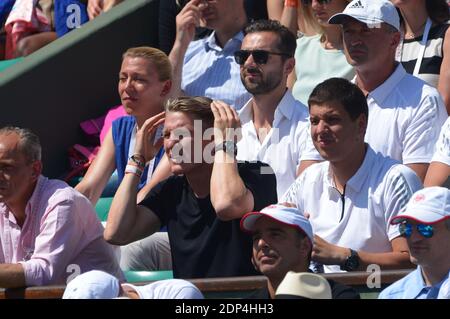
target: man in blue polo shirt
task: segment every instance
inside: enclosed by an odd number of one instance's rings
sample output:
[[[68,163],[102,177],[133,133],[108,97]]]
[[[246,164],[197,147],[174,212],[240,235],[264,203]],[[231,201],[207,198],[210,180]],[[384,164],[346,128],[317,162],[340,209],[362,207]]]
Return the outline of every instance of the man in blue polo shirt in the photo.
[[[442,187],[429,187],[416,192],[398,216],[391,219],[391,224],[400,224],[400,234],[406,237],[410,252],[410,260],[419,267],[402,279],[383,290],[379,296],[380,299],[434,299],[443,295],[444,291],[440,292],[441,287],[448,278],[450,269],[450,251],[446,245],[450,242],[450,190]]]

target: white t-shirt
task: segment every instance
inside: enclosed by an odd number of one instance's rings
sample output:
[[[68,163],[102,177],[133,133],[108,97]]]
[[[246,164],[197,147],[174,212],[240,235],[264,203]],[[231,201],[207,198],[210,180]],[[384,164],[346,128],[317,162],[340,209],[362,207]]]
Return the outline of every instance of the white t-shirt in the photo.
[[[443,126],[439,137],[435,147],[435,152],[433,156],[432,161],[439,162],[441,162],[450,166],[450,116],[446,121]]]
[[[442,99],[437,90],[416,77],[406,73],[403,67],[400,63],[394,72],[384,83],[368,94],[367,99],[369,110],[368,128],[364,139],[374,150],[392,158],[400,161],[404,164],[419,163],[429,163],[432,157],[434,146],[438,138],[440,129],[448,116]]]
[[[260,142],[253,121],[253,109],[251,100],[240,110],[239,115],[242,126],[242,139],[237,143],[238,150],[237,159],[248,161],[260,161],[269,164],[275,173],[277,181],[277,190],[278,198],[280,198],[288,188],[296,180],[296,171],[301,160],[322,160],[314,146],[309,131],[309,114],[307,108],[301,103],[295,100],[290,91],[287,90],[275,111],[273,124],[271,129],[266,136],[263,143]]]
[[[389,225],[390,220],[399,213],[400,209],[406,204],[413,193],[422,187],[420,181],[417,176],[412,170],[398,162],[373,151],[369,145],[363,163],[356,173],[348,181],[343,195],[335,188],[335,184],[331,175],[328,161],[312,165],[301,174],[280,201],[295,203],[300,211],[309,214],[314,233],[330,243],[343,247],[375,253],[390,252],[392,248],[390,241],[399,236],[398,226]],[[340,272],[340,266],[324,266],[325,272]]]

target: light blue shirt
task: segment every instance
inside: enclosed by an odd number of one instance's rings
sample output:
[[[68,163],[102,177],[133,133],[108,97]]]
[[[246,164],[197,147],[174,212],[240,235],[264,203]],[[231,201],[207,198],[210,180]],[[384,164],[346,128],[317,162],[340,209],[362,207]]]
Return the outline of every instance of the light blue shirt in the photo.
[[[187,50],[184,61],[181,88],[188,96],[205,96],[214,99],[219,99],[239,110],[251,97],[241,82],[240,73],[240,66],[234,61],[234,52],[240,49],[244,35],[241,31],[228,41],[222,49],[217,43],[215,36],[215,31],[209,37],[191,42]]]
[[[316,85],[332,77],[340,77],[352,80],[355,75],[355,69],[348,63],[342,50],[326,49],[322,46],[320,39],[321,35],[304,36],[297,39],[297,47],[295,53],[295,58],[296,62],[295,67],[296,81],[292,89],[293,96],[307,106],[309,97]]]
[[[440,288],[444,281],[445,281],[446,277],[440,282],[433,286],[427,286],[423,279],[420,267],[419,265],[416,270],[413,271],[403,278],[389,286],[380,293],[377,299],[436,299],[439,293]]]

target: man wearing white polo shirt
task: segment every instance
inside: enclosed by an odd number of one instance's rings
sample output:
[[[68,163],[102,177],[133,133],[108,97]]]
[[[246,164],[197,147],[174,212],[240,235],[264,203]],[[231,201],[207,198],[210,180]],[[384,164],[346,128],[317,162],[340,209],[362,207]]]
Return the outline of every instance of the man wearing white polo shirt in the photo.
[[[335,15],[329,19],[329,24],[341,24],[343,29],[344,50],[348,61],[355,69],[357,74],[354,81],[367,97],[370,115],[365,139],[375,151],[400,161],[414,170],[423,182],[440,129],[448,116],[442,99],[437,90],[414,76],[407,74],[403,67],[395,61],[396,50],[400,40],[400,27],[399,16],[393,4],[387,0],[353,0],[343,12]]]
[[[277,21],[263,20],[254,23],[245,29],[246,35],[243,41],[241,49],[235,53],[236,62],[240,65],[241,79],[245,87],[252,95],[252,99],[240,110],[239,115],[242,126],[242,138],[237,145],[238,149],[237,160],[254,161],[258,160],[269,164],[276,176],[278,197],[281,197],[288,188],[295,180],[298,173],[311,164],[322,159],[313,145],[309,133],[308,109],[301,103],[296,101],[286,86],[287,78],[295,64],[294,54],[296,45],[295,36]]]
[[[442,128],[440,135],[435,147],[435,151],[424,182],[425,187],[434,186],[443,186],[447,181],[447,188],[449,184],[450,170],[450,119],[449,117]]]
[[[344,79],[332,78],[321,83],[313,91],[308,101],[310,112],[311,134],[314,145],[326,161],[309,167],[300,175],[280,201],[295,204],[301,212],[308,216],[315,234],[312,261],[326,265],[325,272],[364,270],[371,264],[376,264],[383,269],[396,269],[410,267],[408,250],[406,240],[400,236],[398,228],[389,224],[390,219],[398,213],[415,191],[421,188],[420,180],[412,170],[392,159],[374,151],[369,144],[363,142],[367,126],[368,112],[367,100],[357,86]]]

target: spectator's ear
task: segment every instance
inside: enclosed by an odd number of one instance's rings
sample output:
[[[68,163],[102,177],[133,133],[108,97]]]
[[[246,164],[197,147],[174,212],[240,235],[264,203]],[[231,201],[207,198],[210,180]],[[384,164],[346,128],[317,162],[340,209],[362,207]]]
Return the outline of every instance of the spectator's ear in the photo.
[[[394,48],[394,49],[398,49],[397,48],[400,42],[401,38],[400,32],[395,32],[391,38],[391,46],[395,47]]]
[[[32,171],[31,176],[33,179],[37,179],[40,175],[42,171],[42,162],[37,160],[32,163]]]
[[[291,57],[287,59],[284,64],[284,71],[285,75],[289,75],[293,70],[295,66],[295,59],[292,57]]]
[[[360,115],[357,120],[358,122],[359,132],[363,139],[365,135],[367,127],[367,118],[365,114],[360,114]]]
[[[163,88],[161,92],[161,97],[163,97],[169,94],[171,90],[172,85],[172,81],[171,80],[167,80],[167,82],[166,80],[163,86]]]

